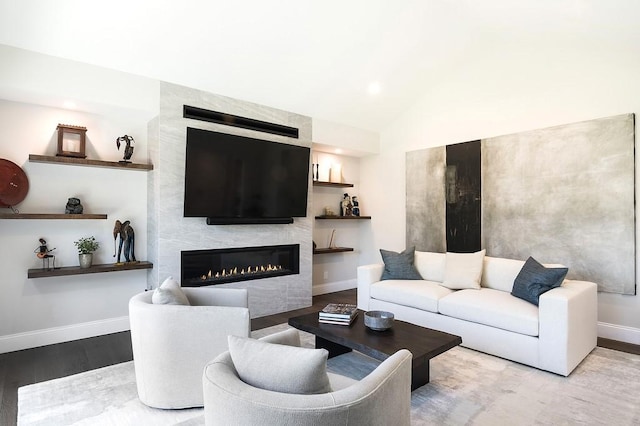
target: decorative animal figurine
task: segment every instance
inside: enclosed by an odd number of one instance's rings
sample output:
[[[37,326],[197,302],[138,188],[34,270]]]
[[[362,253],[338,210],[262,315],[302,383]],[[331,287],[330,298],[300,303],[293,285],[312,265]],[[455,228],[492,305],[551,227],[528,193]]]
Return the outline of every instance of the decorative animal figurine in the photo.
[[[134,150],[134,148],[132,145],[134,142],[134,138],[127,135],[116,138],[116,145],[119,151],[121,144],[121,142],[126,144],[124,151],[124,159],[119,162],[129,163]]]
[[[114,242],[114,257],[116,257],[116,245],[117,245],[117,263],[121,263],[120,261],[123,248],[124,248],[124,256],[127,262],[136,262],[134,250],[135,237],[135,233],[128,220],[123,223],[118,220],[117,219],[113,230]],[[116,243],[119,235],[120,239],[119,244]]]

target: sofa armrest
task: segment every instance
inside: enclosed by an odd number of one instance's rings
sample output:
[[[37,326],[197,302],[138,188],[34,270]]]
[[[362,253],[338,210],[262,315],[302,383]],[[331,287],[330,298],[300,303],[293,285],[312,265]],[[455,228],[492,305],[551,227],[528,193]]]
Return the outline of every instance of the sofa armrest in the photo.
[[[206,425],[310,425],[350,425],[354,424],[373,425],[391,425],[410,426],[411,392],[410,388],[412,355],[408,350],[402,349],[385,360],[373,371],[361,380],[346,388],[328,393],[307,395],[283,393],[263,390],[249,385],[239,378],[228,352],[223,353],[207,364],[202,375],[202,385],[204,393],[204,413]]]
[[[540,365],[543,369],[567,376],[595,347],[597,343],[597,287],[595,283],[583,281],[565,280],[561,287],[555,288],[541,295],[539,301],[539,335],[540,343],[539,348]]]
[[[384,268],[384,264],[371,264],[357,267],[357,305],[359,309],[367,311],[369,310],[370,289],[371,284],[380,281]]]

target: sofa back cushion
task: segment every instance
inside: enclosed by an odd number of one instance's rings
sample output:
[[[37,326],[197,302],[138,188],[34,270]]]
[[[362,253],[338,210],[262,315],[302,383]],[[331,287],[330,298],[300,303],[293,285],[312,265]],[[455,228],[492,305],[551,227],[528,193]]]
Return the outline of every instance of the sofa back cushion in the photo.
[[[515,278],[517,277],[525,262],[520,260],[516,260],[501,258],[485,256],[481,282],[481,286],[484,287],[503,291],[511,293]]]
[[[414,265],[424,280],[442,283],[444,281],[445,269],[445,253],[425,252],[415,251],[414,256]]]
[[[384,263],[384,267],[381,280],[420,280],[422,278],[416,269],[414,263],[414,247],[410,247],[399,253],[387,250],[379,249]]]

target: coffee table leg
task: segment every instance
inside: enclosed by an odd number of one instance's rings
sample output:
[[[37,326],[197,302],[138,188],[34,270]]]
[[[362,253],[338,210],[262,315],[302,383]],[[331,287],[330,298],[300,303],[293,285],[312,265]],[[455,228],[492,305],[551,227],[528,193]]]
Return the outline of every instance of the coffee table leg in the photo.
[[[352,349],[317,336],[315,338],[315,348],[323,348],[328,350],[329,354],[329,358],[344,354],[352,351]]]
[[[411,389],[412,391],[428,383],[430,378],[429,365],[429,361],[428,359],[421,362],[414,362],[412,366]]]

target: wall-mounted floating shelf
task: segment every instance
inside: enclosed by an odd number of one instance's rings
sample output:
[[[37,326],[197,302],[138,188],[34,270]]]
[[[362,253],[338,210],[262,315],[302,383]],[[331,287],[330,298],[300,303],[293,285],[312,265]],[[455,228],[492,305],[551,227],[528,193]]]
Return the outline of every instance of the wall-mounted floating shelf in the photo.
[[[0,213],[0,219],[64,219],[68,220],[79,219],[107,219],[107,214],[59,214],[37,213]]]
[[[353,187],[354,185],[355,184],[345,183],[328,182],[322,181],[313,181],[313,186],[335,187]]]
[[[366,220],[371,219],[371,216],[332,216],[322,215],[320,216],[315,216],[315,219],[322,219],[341,220]]]
[[[78,158],[57,156],[47,156],[43,155],[29,154],[29,161],[34,162],[58,164],[100,167],[123,169],[147,171],[153,170],[153,165],[151,164],[131,163],[97,160]]]
[[[353,252],[354,250],[353,248],[345,247],[330,247],[328,248],[317,248],[313,250],[313,254],[323,254],[330,253],[349,252]]]
[[[79,266],[63,267],[52,269],[37,268],[28,270],[28,278],[39,278],[87,274],[113,272],[130,270],[153,269],[153,264],[147,261],[141,261],[139,262],[129,262],[118,264],[101,264],[93,265],[88,268],[80,268]]]

